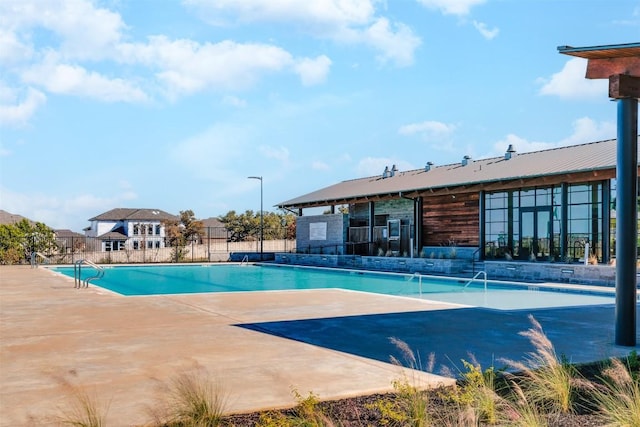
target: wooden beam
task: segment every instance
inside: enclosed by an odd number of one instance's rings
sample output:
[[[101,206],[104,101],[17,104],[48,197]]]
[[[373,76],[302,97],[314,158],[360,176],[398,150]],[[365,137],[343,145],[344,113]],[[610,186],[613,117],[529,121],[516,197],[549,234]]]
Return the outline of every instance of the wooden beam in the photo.
[[[591,79],[596,79],[609,78],[610,76],[624,74],[632,76],[640,76],[640,56],[624,56],[626,57],[606,58],[593,58],[588,60],[586,75],[586,78]]]
[[[627,98],[640,98],[640,77],[636,77],[623,74],[618,74],[609,77],[609,97],[614,99]]]

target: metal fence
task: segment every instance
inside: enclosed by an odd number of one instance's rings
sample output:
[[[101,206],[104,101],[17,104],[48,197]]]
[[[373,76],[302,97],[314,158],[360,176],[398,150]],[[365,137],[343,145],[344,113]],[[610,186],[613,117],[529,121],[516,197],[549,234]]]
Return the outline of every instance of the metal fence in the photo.
[[[134,239],[110,239],[79,236],[57,237],[55,247],[43,252],[39,252],[38,263],[65,264],[71,264],[82,259],[101,264],[130,263],[160,263],[183,262],[214,262],[227,261],[232,253],[237,252],[274,252],[290,252],[295,251],[296,241],[292,240],[281,239],[277,240],[264,240],[261,246],[259,239],[251,237],[250,240],[239,242],[230,241],[230,234],[223,228],[211,227],[204,233],[205,237],[199,238],[189,242],[183,246],[172,246],[171,241],[167,238],[143,240],[138,236],[134,243]]]

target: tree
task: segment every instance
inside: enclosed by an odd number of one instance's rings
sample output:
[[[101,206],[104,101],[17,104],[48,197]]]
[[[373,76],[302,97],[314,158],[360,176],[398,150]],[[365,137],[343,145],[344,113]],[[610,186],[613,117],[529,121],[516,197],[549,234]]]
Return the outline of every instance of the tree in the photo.
[[[4,224],[0,225],[0,263],[7,264],[11,264],[30,259],[32,253],[37,252],[49,254],[57,250],[54,231],[43,223],[40,222],[32,223],[25,219],[23,219],[15,224]]]
[[[248,210],[244,213],[239,215],[233,210],[218,218],[225,226],[229,234],[229,241],[235,242],[259,239],[260,233],[260,213]],[[263,212],[263,236],[265,240],[273,240],[286,238],[289,239],[295,238],[295,215],[270,212]]]
[[[230,210],[226,215],[218,217],[218,220],[224,224],[229,234],[228,241],[235,242],[246,241],[248,237],[256,235],[259,231],[260,224],[259,221],[259,215],[254,214],[253,210],[248,210],[244,213],[239,215],[234,210]]]
[[[196,240],[200,240],[204,232],[204,226],[202,221],[195,218],[195,213],[191,210],[180,211],[179,219],[173,220],[166,220],[162,222],[165,227],[165,231],[169,245],[174,248],[174,253],[172,257],[176,260],[181,260],[184,255],[184,249],[188,242]]]

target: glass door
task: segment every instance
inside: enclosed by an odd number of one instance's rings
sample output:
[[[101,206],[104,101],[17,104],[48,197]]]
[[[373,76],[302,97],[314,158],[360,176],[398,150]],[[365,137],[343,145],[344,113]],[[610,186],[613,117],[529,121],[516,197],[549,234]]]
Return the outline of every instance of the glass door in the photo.
[[[547,260],[551,253],[553,244],[552,239],[552,214],[551,207],[547,206],[540,207],[520,208],[520,258],[527,260]]]

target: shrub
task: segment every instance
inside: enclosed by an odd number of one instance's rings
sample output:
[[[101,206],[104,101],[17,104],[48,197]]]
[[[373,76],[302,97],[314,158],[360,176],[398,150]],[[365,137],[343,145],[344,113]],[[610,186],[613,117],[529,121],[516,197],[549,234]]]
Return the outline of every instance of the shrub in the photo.
[[[610,367],[606,368],[603,372],[605,387],[595,387],[593,396],[598,408],[608,426],[631,427],[640,427],[640,380],[632,376],[631,371],[631,367],[627,368],[624,363],[617,359],[612,359]]]
[[[566,361],[562,361],[557,357],[553,345],[544,332],[540,324],[535,320],[533,316],[529,315],[529,319],[533,326],[526,331],[519,333],[528,338],[536,351],[528,353],[524,362],[518,362],[510,360],[504,360],[509,366],[521,372],[524,377],[522,388],[526,401],[552,412],[568,413],[573,411],[573,407],[576,387],[581,383],[574,368]]]

